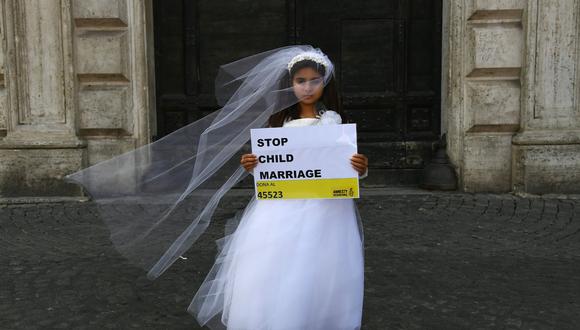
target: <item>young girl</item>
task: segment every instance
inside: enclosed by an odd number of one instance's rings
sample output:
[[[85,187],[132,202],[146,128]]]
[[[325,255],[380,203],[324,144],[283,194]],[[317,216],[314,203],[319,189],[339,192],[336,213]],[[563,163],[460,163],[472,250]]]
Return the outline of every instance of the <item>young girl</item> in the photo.
[[[363,300],[363,251],[362,232],[354,202],[350,199],[257,200],[253,199],[245,210],[239,225],[222,250],[212,271],[194,298],[189,310],[198,320],[201,325],[206,324],[212,328],[243,329],[347,330],[360,329]],[[299,102],[269,117],[269,127],[294,127],[341,123],[341,111],[333,77],[324,87],[323,78],[333,68],[327,57],[320,51],[311,51],[297,54],[287,65],[288,75],[281,81],[290,85]],[[350,160],[351,164],[361,176],[366,175],[368,158],[361,154],[354,154]],[[256,155],[244,154],[239,161],[246,171],[251,172],[258,163]],[[335,111],[325,110],[327,104]]]
[[[222,108],[156,141],[67,176],[66,180],[82,185],[92,198],[116,248],[130,262],[147,270],[149,279],[157,278],[183,255],[207,228],[222,197],[257,165],[255,155],[243,155],[240,163],[239,152],[250,138],[250,128],[341,124],[341,109],[334,85],[333,63],[319,50],[305,45],[294,45],[267,51],[221,66],[216,79],[216,99]],[[220,251],[213,267],[188,308],[201,324],[216,329],[275,330],[351,330],[360,328],[363,293],[363,249],[361,224],[353,200],[253,200],[245,209],[234,232],[218,241]],[[357,153],[350,161],[359,174],[366,176],[367,158]]]

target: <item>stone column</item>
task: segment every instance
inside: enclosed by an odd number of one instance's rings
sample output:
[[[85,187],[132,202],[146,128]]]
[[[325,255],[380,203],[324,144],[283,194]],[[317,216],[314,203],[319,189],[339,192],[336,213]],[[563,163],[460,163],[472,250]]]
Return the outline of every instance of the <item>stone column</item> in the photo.
[[[520,192],[537,193],[580,193],[580,79],[579,32],[580,6],[578,1],[568,0],[555,1],[545,0],[529,1],[526,40],[527,47],[524,73],[521,130],[513,141],[513,189]]]
[[[61,179],[63,175],[81,167],[85,143],[77,138],[75,130],[75,110],[71,15],[70,14],[70,1],[16,0],[2,2],[4,66],[6,91],[2,109],[4,121],[4,136],[0,141],[0,195],[6,196],[23,195],[65,195],[79,193],[79,189],[62,183]]]
[[[150,1],[127,0],[6,0],[0,3],[3,39],[1,60],[3,65],[1,75],[5,88],[0,84],[0,196],[59,196],[80,194],[80,188],[63,182],[62,177],[79,169],[149,142],[151,134],[153,80],[150,76],[152,59],[146,51],[151,50],[152,33],[148,33],[151,21],[147,20]]]
[[[481,191],[502,192],[511,191],[511,145],[512,137],[519,129],[520,116],[521,72],[524,34],[522,22],[525,17],[524,8],[527,0],[455,0],[448,2],[448,26],[449,36],[444,53],[448,54],[444,74],[445,89],[444,117],[445,127],[448,134],[448,151],[451,159],[457,169],[460,180],[460,189],[467,191]]]

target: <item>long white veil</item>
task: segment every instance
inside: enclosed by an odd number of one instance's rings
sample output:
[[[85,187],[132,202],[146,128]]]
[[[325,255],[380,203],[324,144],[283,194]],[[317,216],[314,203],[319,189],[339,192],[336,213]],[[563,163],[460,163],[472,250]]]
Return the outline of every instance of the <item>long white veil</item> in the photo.
[[[216,98],[221,109],[164,137],[157,141],[67,176],[66,180],[81,184],[98,206],[99,214],[111,232],[111,240],[120,253],[127,257],[129,261],[147,270],[149,279],[157,278],[181,255],[195,242],[206,229],[219,202],[226,192],[247,175],[238,163],[242,147],[249,141],[251,128],[265,127],[271,115],[299,102],[289,83],[288,63],[296,56],[308,52],[315,52],[327,60],[329,65],[323,78],[325,86],[334,73],[330,60],[318,49],[305,45],[283,47],[258,54],[221,66],[216,79]]]

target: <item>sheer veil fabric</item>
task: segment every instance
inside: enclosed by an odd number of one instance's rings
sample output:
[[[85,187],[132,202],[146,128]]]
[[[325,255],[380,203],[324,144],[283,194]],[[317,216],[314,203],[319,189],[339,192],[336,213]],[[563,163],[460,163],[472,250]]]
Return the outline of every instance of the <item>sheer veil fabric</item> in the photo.
[[[101,217],[111,232],[111,240],[119,252],[132,263],[147,270],[149,279],[156,279],[183,254],[187,251],[206,229],[219,202],[226,192],[248,174],[240,166],[238,156],[243,146],[249,141],[251,128],[265,127],[270,116],[279,111],[299,102],[289,84],[288,64],[295,56],[308,52],[314,52],[327,59],[320,50],[307,45],[283,47],[261,53],[221,66],[216,79],[216,98],[221,109],[154,142],[67,176],[68,181],[80,184],[97,204]],[[322,80],[325,86],[334,73],[332,63],[328,59],[328,67]]]

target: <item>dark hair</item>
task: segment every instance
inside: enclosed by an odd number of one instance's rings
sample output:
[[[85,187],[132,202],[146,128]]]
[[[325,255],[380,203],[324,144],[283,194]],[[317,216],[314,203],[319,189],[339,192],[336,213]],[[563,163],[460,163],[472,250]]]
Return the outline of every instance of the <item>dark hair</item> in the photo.
[[[344,119],[344,115],[342,109],[342,105],[339,97],[337,83],[333,73],[328,82],[324,87],[322,95],[319,101],[323,103],[325,107],[338,113]],[[310,60],[302,60],[293,65],[291,69],[281,81],[281,89],[287,89],[292,87],[292,80],[296,72],[304,68],[311,68],[317,71],[323,78],[326,73],[326,68],[314,61]],[[298,104],[295,104],[274,114],[269,119],[269,127],[282,127],[284,123],[287,119],[299,119],[299,113]]]

